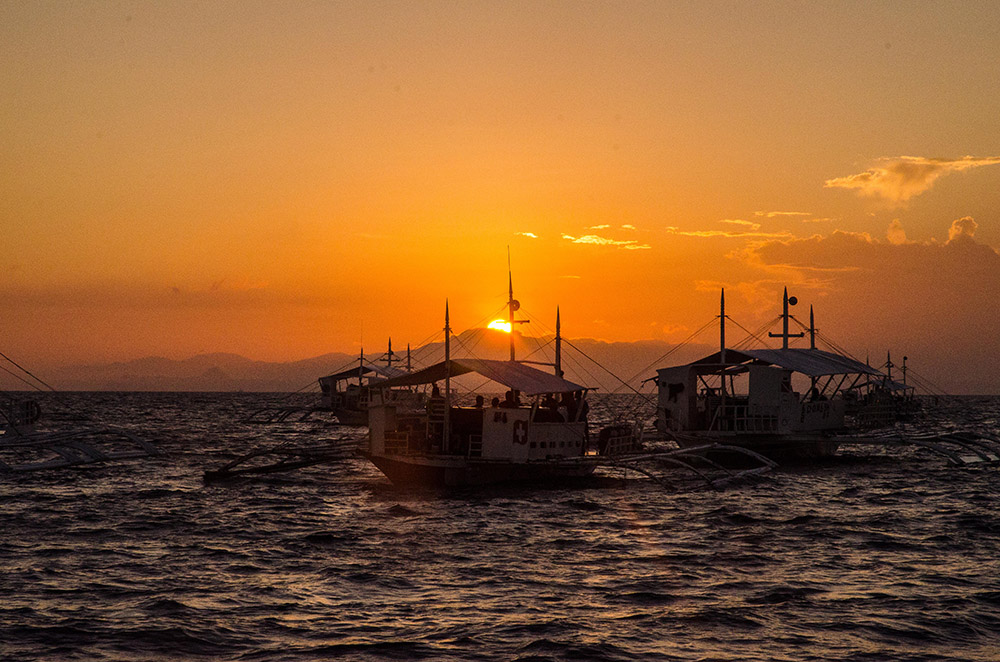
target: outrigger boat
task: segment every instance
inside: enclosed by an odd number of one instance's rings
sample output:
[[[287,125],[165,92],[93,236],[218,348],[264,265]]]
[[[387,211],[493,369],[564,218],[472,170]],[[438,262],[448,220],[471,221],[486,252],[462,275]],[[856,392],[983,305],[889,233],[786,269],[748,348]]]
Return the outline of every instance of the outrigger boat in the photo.
[[[579,478],[591,475],[597,464],[586,461],[588,449],[587,388],[563,378],[561,366],[561,340],[558,312],[556,326],[556,357],[553,375],[515,359],[514,340],[511,334],[509,361],[451,357],[451,332],[448,306],[445,302],[445,361],[411,374],[378,382],[369,409],[369,441],[362,453],[396,485],[466,486],[506,482],[534,482]],[[498,398],[488,406],[481,397],[476,406],[455,406],[452,379],[472,372],[509,389],[502,405]],[[425,408],[415,410],[387,397],[393,389],[433,384],[432,395]],[[528,321],[514,319],[514,312],[520,308],[511,288],[508,304],[510,326]],[[543,406],[543,395],[557,400],[559,407]],[[527,404],[520,401],[521,395],[531,399]]]
[[[856,416],[864,410],[858,404],[879,386],[892,382],[882,372],[850,357],[816,348],[814,318],[810,307],[809,348],[789,348],[788,339],[803,337],[805,333],[789,333],[789,305],[796,305],[795,297],[789,298],[786,287],[783,304],[783,332],[769,336],[782,339],[781,349],[733,349],[726,346],[726,319],[724,290],[721,297],[720,318],[720,351],[692,363],[660,369],[655,378],[658,389],[657,428],[682,447],[702,445],[709,441],[747,448],[776,460],[800,459],[831,456],[836,452],[843,435],[850,431],[848,409]]]
[[[357,366],[318,379],[321,392],[321,408],[332,412],[341,424],[351,426],[368,426],[369,403],[373,386],[387,379],[404,376],[412,372],[409,347],[407,347],[406,363],[402,366],[393,366],[394,355],[390,338],[387,351],[383,358],[376,361],[366,361],[363,348]],[[411,389],[394,389],[387,392],[382,391],[380,396],[404,406],[421,406],[424,402],[424,393]],[[379,365],[378,361],[384,361],[386,365]]]

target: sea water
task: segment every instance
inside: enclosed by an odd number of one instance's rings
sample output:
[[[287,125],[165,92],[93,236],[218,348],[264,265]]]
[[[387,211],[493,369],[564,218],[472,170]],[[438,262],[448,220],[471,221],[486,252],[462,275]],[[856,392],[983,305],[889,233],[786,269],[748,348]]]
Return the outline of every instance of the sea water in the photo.
[[[246,394],[71,393],[43,403],[52,425],[85,426],[85,419],[129,427],[160,446],[160,458],[0,477],[0,659],[7,660],[946,660],[1000,660],[1000,467],[948,467],[943,458],[918,449],[845,449],[839,458],[816,466],[787,468],[722,491],[672,493],[648,481],[570,489],[509,488],[447,493],[394,488],[362,459],[222,485],[204,485],[201,473],[251,448],[288,442],[308,446],[359,432],[319,423],[252,427],[238,422],[258,406],[287,403],[285,396]],[[958,426],[971,419],[996,431],[1000,399],[954,400],[934,415]]]

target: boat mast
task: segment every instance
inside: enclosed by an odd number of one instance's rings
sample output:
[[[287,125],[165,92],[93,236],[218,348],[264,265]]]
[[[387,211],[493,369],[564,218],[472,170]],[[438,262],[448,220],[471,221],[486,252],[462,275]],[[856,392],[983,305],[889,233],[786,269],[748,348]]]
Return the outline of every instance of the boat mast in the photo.
[[[788,342],[789,338],[801,338],[805,333],[789,334],[789,321],[790,317],[789,310],[789,305],[796,305],[797,301],[796,297],[789,297],[787,291],[787,287],[785,287],[783,297],[783,311],[782,315],[783,325],[783,330],[781,334],[768,333],[769,337],[775,338],[782,337],[782,349],[788,349]]]
[[[815,340],[815,335],[817,330],[815,327],[813,305],[810,304],[809,334],[810,342],[810,349],[814,350],[816,349]],[[810,389],[810,396],[817,392],[816,390],[816,386],[818,382],[818,378],[811,375],[810,380],[811,384]]]
[[[787,291],[787,287],[784,288],[783,303],[783,311],[782,318],[783,316],[782,346],[783,350],[788,348],[789,318],[789,303]]]
[[[722,288],[720,298],[720,362],[723,366],[721,374],[721,391],[722,401],[724,405],[726,391],[725,374],[726,354],[725,321],[726,317],[725,308],[724,288]]]
[[[508,312],[508,319],[510,326],[510,361],[515,361],[515,349],[514,328],[515,324],[529,323],[529,320],[514,320],[514,313],[519,309],[520,305],[518,301],[514,299],[513,294],[512,279],[510,261],[510,251],[508,245],[508,265],[509,287]]]
[[[560,311],[557,305],[555,344],[555,358],[554,367],[556,376],[562,378],[564,373],[561,367],[561,334]]]
[[[815,339],[815,335],[817,330],[815,327],[814,318],[813,306],[811,303],[810,308],[810,325],[809,329],[810,339],[810,349],[816,349]]]
[[[445,321],[445,386],[445,407],[442,433],[443,437],[442,442],[442,452],[448,453],[448,442],[450,435],[450,374],[451,370],[450,361],[450,338],[451,332],[448,300],[446,298]]]
[[[406,368],[407,372],[411,372],[411,356],[410,343],[407,344],[406,363]]]
[[[726,314],[725,313],[725,302],[724,289],[722,287],[720,299],[720,313],[719,317],[720,321],[720,362],[725,364],[726,360],[726,348],[725,325]]]
[[[386,360],[388,368],[391,368],[392,364],[393,356],[394,355],[392,350],[391,337],[389,337],[388,342],[387,358]]]
[[[509,247],[508,249],[509,274],[509,298],[508,302],[509,314],[508,318],[511,325],[511,329],[509,337],[510,362],[515,360],[514,323],[514,307],[515,301],[513,297],[512,280],[512,275],[510,269]]]
[[[359,379],[359,387],[361,387],[363,383],[364,365],[364,355],[363,344],[360,351],[359,364],[359,371],[358,375]]]

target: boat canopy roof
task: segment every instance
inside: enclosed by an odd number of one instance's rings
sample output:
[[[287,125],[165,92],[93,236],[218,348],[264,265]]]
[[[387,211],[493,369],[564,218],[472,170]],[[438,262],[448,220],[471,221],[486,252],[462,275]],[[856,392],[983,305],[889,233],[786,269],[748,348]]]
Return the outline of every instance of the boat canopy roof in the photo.
[[[404,369],[390,366],[383,366],[367,362],[360,366],[357,366],[320,378],[321,380],[338,381],[358,377],[359,375],[366,376],[374,375],[386,379],[402,376],[408,374]]]
[[[864,374],[878,376],[885,376],[880,371],[852,358],[818,349],[796,348],[786,349],[750,349],[742,350],[726,349],[726,360],[725,365],[729,366],[754,361],[770,364],[812,377],[846,374]],[[710,367],[714,373],[722,366],[720,351],[688,365]]]
[[[389,388],[433,383],[444,379],[449,376],[448,363],[450,363],[450,376],[454,377],[473,372],[514,390],[518,390],[527,395],[535,395],[547,393],[561,393],[585,390],[585,387],[516,361],[507,361],[483,359],[461,358],[435,364],[416,372],[383,381],[377,385],[381,388]]]

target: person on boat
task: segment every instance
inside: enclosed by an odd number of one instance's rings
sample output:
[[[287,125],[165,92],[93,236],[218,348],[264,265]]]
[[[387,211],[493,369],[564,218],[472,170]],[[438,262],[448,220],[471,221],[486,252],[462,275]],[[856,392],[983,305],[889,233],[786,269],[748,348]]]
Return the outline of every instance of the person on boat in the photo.
[[[586,421],[589,410],[589,403],[584,397],[584,391],[575,391],[575,413],[572,420],[577,421]]]
[[[483,409],[485,401],[483,396],[481,395],[477,395],[475,401],[475,408],[478,409]]]
[[[566,392],[561,395],[561,399],[557,407],[557,411],[562,421],[570,422],[575,420],[576,408],[577,410],[576,404],[571,393]]]
[[[516,389],[513,392],[513,397],[516,407],[522,407],[522,402],[520,396],[520,391]]]
[[[428,414],[432,417],[439,417],[443,418],[445,407],[445,403],[444,398],[441,394],[437,384],[433,385],[431,395],[427,403],[427,408]]]
[[[491,408],[499,408],[500,405],[500,401],[498,397],[493,397],[491,401]]]
[[[562,422],[566,419],[559,414],[559,403],[554,394],[547,394],[543,400],[536,414],[535,420],[539,422]]]
[[[514,396],[514,391],[508,390],[505,394],[504,401],[498,405],[502,408],[517,408],[518,404]]]
[[[818,388],[814,386],[810,391],[810,401],[827,401],[827,396],[820,392]]]

